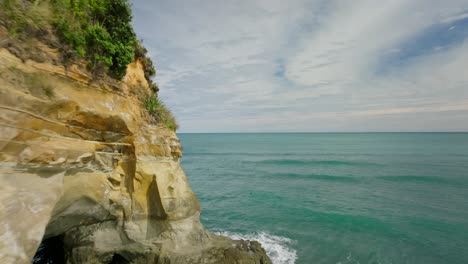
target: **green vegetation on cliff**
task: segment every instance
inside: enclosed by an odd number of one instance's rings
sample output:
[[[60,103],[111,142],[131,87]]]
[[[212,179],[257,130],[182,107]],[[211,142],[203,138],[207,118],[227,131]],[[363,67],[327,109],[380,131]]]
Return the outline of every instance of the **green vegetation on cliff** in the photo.
[[[126,0],[56,0],[52,2],[55,14],[54,23],[58,35],[69,47],[65,49],[69,56],[85,57],[89,62],[89,68],[97,70],[105,69],[109,74],[120,80],[125,74],[127,65],[134,61],[137,42],[136,36],[131,25],[131,10]]]
[[[137,40],[131,24],[132,16],[130,6],[126,0],[14,0],[1,0],[1,8],[0,15],[11,36],[18,37],[25,35],[29,37],[41,35],[49,28],[53,29],[61,41],[60,47],[65,61],[83,58],[87,60],[89,69],[95,71],[103,71],[117,79],[121,79],[125,74],[127,65],[134,61],[137,52],[146,67],[145,71],[151,74],[146,76],[149,81],[156,73],[150,59],[146,58],[144,53],[140,53],[141,45]]]
[[[178,130],[178,124],[175,118],[171,112],[165,105],[157,96],[156,94],[155,94],[145,99],[145,107],[147,110],[156,121],[162,123],[171,130],[176,131],[177,128]]]
[[[49,3],[45,1],[33,1],[11,0],[0,0],[0,20],[7,30],[10,36],[15,37],[24,34],[31,34],[42,30],[49,26],[52,21],[52,13],[49,7]]]
[[[119,80],[125,76],[127,65],[138,59],[142,63],[145,77],[151,89],[155,94],[148,97],[146,101],[151,100],[158,103],[148,109],[148,103],[144,102],[147,110],[156,121],[164,124],[172,130],[177,129],[177,123],[173,115],[157,97],[159,86],[151,79],[157,74],[152,61],[147,55],[147,51],[140,40],[138,40],[131,24],[132,16],[130,5],[126,0],[0,0],[0,25],[8,29],[8,35],[19,42],[25,42],[32,38],[36,38],[48,41],[54,44],[48,44],[60,50],[63,64],[69,64],[79,60],[85,60],[89,71],[98,76],[105,74]],[[58,41],[51,41],[55,37]]]

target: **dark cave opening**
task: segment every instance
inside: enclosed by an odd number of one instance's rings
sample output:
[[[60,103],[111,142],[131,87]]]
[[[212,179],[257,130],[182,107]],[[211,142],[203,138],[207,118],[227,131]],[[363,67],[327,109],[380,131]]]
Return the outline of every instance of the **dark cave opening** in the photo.
[[[36,252],[34,257],[32,261],[33,264],[62,264],[66,262],[65,250],[64,245],[64,238],[63,234],[58,236],[51,237],[42,241]],[[112,259],[110,260],[109,264],[128,264],[131,262],[119,254],[116,253],[112,255]]]
[[[112,259],[109,264],[128,264],[130,263],[127,259],[122,256],[118,254],[114,254],[112,258]]]
[[[34,264],[60,264],[65,263],[64,235],[62,235],[51,237],[42,241],[36,252],[32,262]]]

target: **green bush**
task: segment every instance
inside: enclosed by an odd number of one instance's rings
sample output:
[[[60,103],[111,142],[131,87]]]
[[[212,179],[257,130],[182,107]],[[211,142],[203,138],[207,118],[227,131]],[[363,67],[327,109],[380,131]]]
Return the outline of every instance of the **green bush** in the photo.
[[[53,5],[56,12],[55,23],[55,27],[59,36],[66,45],[64,45],[65,52],[75,58],[79,58],[83,57],[89,61],[89,66],[91,70],[104,68],[113,78],[120,79],[125,75],[127,65],[134,61],[135,47],[137,42],[135,34],[131,25],[131,10],[126,0],[55,0]]]
[[[107,32],[105,28],[98,24],[96,25],[92,25],[87,27],[85,31],[85,37],[88,53],[90,55],[90,64],[91,68],[102,66],[109,69],[113,64],[113,58],[112,56],[115,52],[116,48],[109,33]]]
[[[130,6],[127,0],[0,0],[0,23],[8,29],[10,36],[39,37],[40,33],[52,33],[54,30],[61,43],[61,51],[65,62],[80,59],[87,61],[89,69],[97,74],[103,70],[113,78],[122,79],[126,72],[127,66],[137,58],[142,62],[144,69],[144,75],[151,89],[156,94],[147,98],[144,103],[146,108],[156,121],[162,123],[175,132],[178,126],[174,116],[157,97],[158,85],[151,80],[157,74],[152,61],[147,55],[148,51],[143,45],[142,41],[138,41],[131,24],[132,16]],[[40,82],[34,78],[30,80],[46,96],[50,98],[54,96],[53,89],[44,82]]]
[[[124,77],[126,73],[127,66],[134,61],[134,53],[133,46],[125,45],[124,44],[120,42],[121,43],[118,42],[115,46],[115,52],[113,55],[113,63],[110,69],[112,76],[118,79],[122,79],[123,75]]]
[[[155,76],[156,75],[156,71],[153,64],[152,60],[148,57],[147,56],[147,50],[143,45],[142,40],[140,40],[136,42],[135,49],[135,58],[140,60],[143,64],[144,70],[144,74],[145,78],[149,83],[151,87],[153,85],[152,80],[151,78]]]
[[[137,39],[131,24],[132,16],[130,6],[127,0],[0,0],[0,21],[8,30],[10,36],[25,36],[30,37],[30,33],[54,28],[62,44],[61,48],[64,61],[82,58],[88,60],[89,70],[99,70],[103,69],[111,76],[120,80],[125,74],[127,65],[133,62],[135,58],[139,58],[144,66],[145,77],[151,85],[151,79],[156,73],[152,61],[147,56],[147,51]]]
[[[152,77],[156,75],[156,71],[153,65],[153,63],[151,59],[147,57],[146,56],[143,60],[144,67],[144,71],[145,77],[147,80],[151,80]]]
[[[154,117],[156,121],[163,124],[170,129],[174,131],[178,130],[178,124],[173,114],[157,96],[158,95],[153,95],[146,98],[144,104],[146,109],[150,114],[150,115]]]
[[[159,91],[159,85],[158,87],[157,83],[152,82],[150,85],[150,89],[155,93],[158,93]]]
[[[143,45],[143,40],[138,40],[135,45],[135,58],[138,59],[146,57],[148,51],[147,50]]]
[[[70,57],[83,58],[86,54],[86,40],[84,35],[79,24],[77,23],[70,23],[65,17],[61,17],[61,16],[56,19],[55,24],[56,29],[59,36],[68,46],[66,50]]]

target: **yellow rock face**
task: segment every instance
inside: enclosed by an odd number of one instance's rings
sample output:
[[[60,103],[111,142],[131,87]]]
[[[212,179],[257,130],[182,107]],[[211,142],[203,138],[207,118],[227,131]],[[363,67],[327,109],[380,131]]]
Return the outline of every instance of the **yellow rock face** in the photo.
[[[66,246],[67,263],[108,263],[115,258],[123,258],[138,263],[164,263],[169,260],[175,263],[219,263],[227,256],[233,259],[268,263],[267,257],[259,245],[234,244],[230,240],[213,235],[205,231],[199,221],[200,206],[179,164],[182,153],[180,144],[176,134],[165,127],[151,124],[141,102],[141,96],[149,96],[149,89],[139,62],[130,65],[124,81],[96,82],[76,67],[64,68],[60,66],[29,61],[24,62],[4,49],[0,49],[0,263],[30,263],[41,241],[53,237],[60,237]],[[258,252],[252,253],[252,248],[257,248]]]
[[[140,101],[129,90],[141,89],[143,93],[148,93],[148,84],[144,78],[141,65],[137,62],[129,66],[129,74],[125,79],[128,83],[117,83],[117,87],[102,87],[84,84],[90,80],[84,74],[67,71],[61,67],[30,62],[24,63],[2,48],[0,67],[0,112],[1,194],[1,207],[2,259],[2,263],[22,261],[29,263],[44,233],[46,237],[61,234],[80,225],[90,225],[111,219],[139,227],[129,230],[128,236],[149,240],[162,232],[158,226],[145,228],[148,222],[163,220],[167,221],[185,219],[198,214],[200,210],[199,204],[188,184],[185,176],[179,165],[181,150],[176,134],[166,128],[149,124]],[[29,223],[36,225],[33,233],[27,232]],[[23,240],[19,246],[14,244],[19,240]],[[12,252],[6,248],[17,248]],[[25,233],[15,233],[22,229]],[[46,233],[45,228],[50,219]]]

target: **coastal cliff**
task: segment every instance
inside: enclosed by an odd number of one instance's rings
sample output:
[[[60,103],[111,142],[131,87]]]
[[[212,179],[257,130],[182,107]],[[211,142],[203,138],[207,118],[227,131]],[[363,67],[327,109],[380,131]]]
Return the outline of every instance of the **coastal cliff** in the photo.
[[[176,134],[162,123],[155,122],[145,107],[142,99],[151,95],[152,89],[145,76],[143,63],[137,60],[127,66],[126,73],[121,81],[110,78],[97,78],[78,64],[64,66],[60,62],[60,51],[39,41],[23,45],[19,48],[29,45],[40,58],[23,57],[27,53],[12,44],[0,44],[0,263],[31,263],[33,257],[38,264],[50,257],[68,263],[271,263],[262,246],[256,241],[236,241],[209,233],[200,222],[200,204],[188,183],[179,161],[182,156],[182,149]],[[6,29],[0,27],[0,41],[8,40]]]

